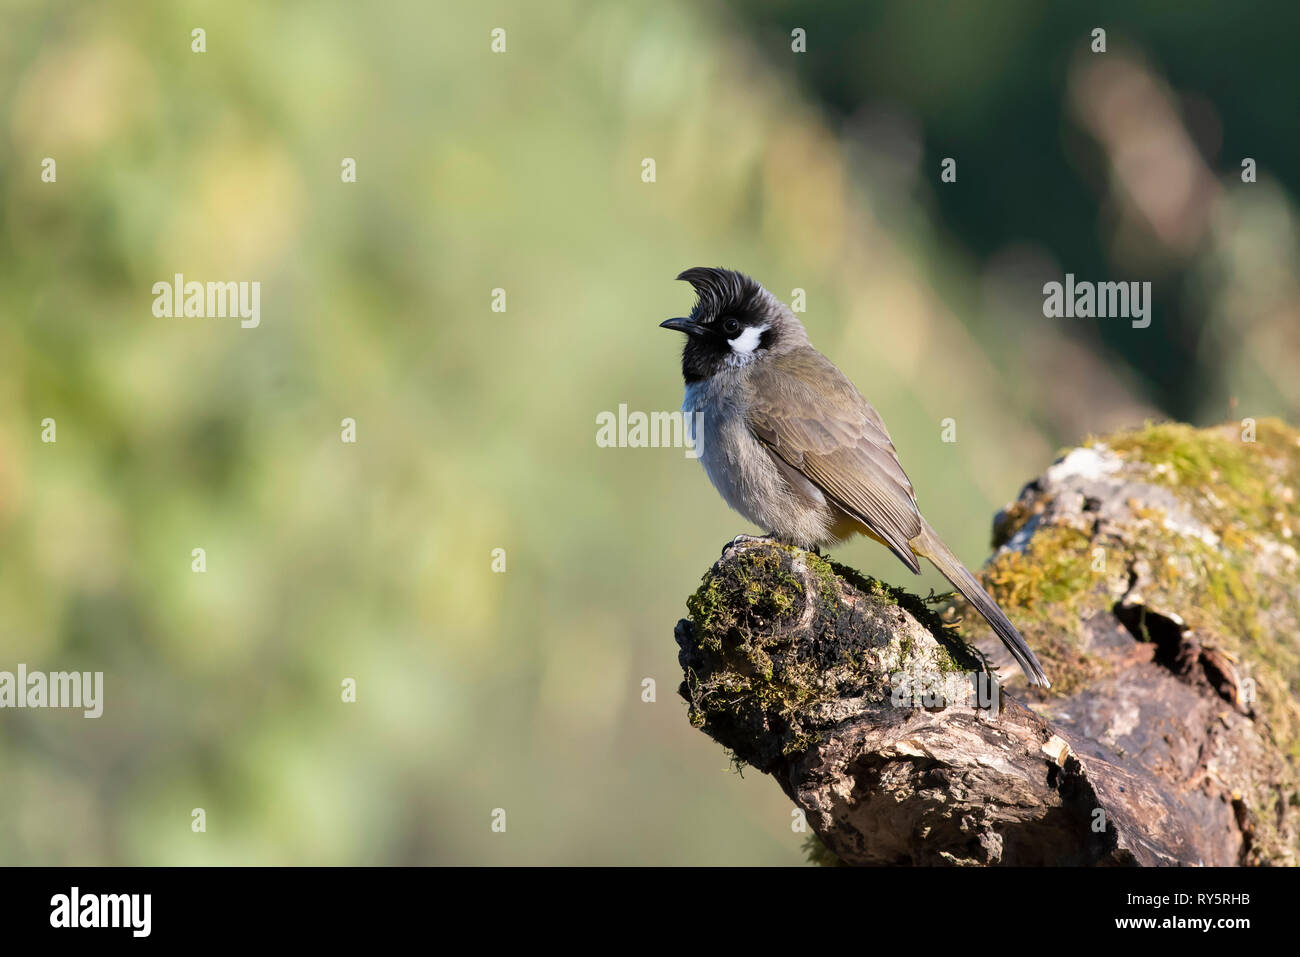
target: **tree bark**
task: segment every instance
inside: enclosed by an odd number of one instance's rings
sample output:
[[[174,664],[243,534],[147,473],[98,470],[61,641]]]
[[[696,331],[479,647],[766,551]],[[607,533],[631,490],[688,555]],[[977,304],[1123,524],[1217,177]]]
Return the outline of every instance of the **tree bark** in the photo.
[[[706,575],[676,630],[690,720],[744,762],[772,775],[805,816],[826,850],[847,864],[1168,865],[1296,864],[1300,815],[1300,558],[1291,542],[1300,528],[1300,435],[1277,421],[1204,430],[1169,424],[1116,435],[1071,451],[1031,484],[994,521],[995,554],[981,574],[986,586],[1039,655],[1054,684],[1049,693],[1030,689],[977,613],[959,603],[940,616],[937,601],[916,597],[795,547],[763,542],[730,546]]]

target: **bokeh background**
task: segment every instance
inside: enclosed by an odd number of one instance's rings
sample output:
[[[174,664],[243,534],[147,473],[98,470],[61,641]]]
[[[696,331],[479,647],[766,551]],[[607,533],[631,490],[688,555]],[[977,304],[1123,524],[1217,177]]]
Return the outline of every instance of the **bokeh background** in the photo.
[[[671,277],[692,264],[747,270],[783,298],[806,289],[809,333],[883,412],[929,518],[971,565],[987,557],[991,515],[1066,444],[1151,417],[1206,423],[1250,415],[1295,418],[1300,399],[1297,204],[1300,186],[1296,4],[957,2],[313,2],[0,3],[0,670],[104,670],[104,717],[52,711],[0,711],[0,862],[22,864],[799,864],[805,857],[776,784],[731,770],[724,752],[686,724],[671,628],[723,542],[750,526],[728,511],[681,449],[598,448],[595,416],[606,409],[671,410],[680,404],[679,338],[655,325],[690,308],[691,292]],[[1153,323],[1043,318],[1041,284],[1069,271],[1081,279],[1153,282]],[[261,281],[262,323],[153,317],[151,284],[179,272],[192,279]],[[874,544],[852,543],[835,557],[901,583],[911,576]],[[357,159],[358,183],[340,182],[342,157]],[[957,159],[957,183],[939,182],[942,158]],[[1092,28],[1107,29],[1107,53],[1090,53]],[[357,444],[339,441],[343,417],[356,418]],[[40,181],[42,158],[57,159],[57,183]],[[191,572],[192,548],[207,549],[207,573]],[[57,443],[39,441],[44,417],[57,420]],[[944,417],[957,419],[957,443],[939,440]],[[206,29],[207,53],[191,53],[192,28]],[[1258,162],[1258,182],[1241,183],[1243,158]],[[807,30],[807,53],[791,52],[792,29]],[[506,53],[489,51],[495,27],[506,29]],[[343,704],[339,683],[351,677],[359,700]],[[506,809],[507,832],[491,831],[492,809]],[[492,573],[492,549],[506,549],[506,573]],[[492,312],[492,289],[506,289],[507,312]],[[196,807],[207,811],[207,833],[191,832]],[[642,182],[643,158],[656,159],[656,182]]]

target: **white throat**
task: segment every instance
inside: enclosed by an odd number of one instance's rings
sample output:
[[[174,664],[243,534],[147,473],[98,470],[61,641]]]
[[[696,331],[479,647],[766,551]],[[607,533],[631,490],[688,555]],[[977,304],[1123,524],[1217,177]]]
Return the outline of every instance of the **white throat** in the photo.
[[[728,358],[730,364],[737,365],[746,363],[754,358],[763,334],[770,328],[769,324],[748,327],[734,339],[728,340],[732,352]]]

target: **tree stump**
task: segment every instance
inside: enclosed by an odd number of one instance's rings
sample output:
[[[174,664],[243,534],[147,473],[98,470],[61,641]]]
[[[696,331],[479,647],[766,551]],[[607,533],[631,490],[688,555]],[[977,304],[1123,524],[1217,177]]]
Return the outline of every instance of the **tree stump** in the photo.
[[[1090,441],[1059,459],[994,520],[994,553],[981,579],[1039,656],[1054,684],[1047,693],[1029,687],[980,617],[959,602],[919,598],[801,549],[762,541],[731,546],[708,572],[676,629],[690,721],[732,752],[736,760],[772,775],[806,816],[822,845],[813,856],[849,864],[996,865],[1295,865],[1300,844],[1300,559],[1292,540],[1300,528],[1300,434],[1278,421],[1200,429],[1170,423]]]

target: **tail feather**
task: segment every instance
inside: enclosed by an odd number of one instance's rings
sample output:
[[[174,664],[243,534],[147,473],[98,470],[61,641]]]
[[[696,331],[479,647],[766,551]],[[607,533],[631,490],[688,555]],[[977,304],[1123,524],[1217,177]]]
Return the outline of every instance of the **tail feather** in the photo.
[[[1016,628],[975,578],[944,543],[930,526],[923,521],[922,533],[912,543],[913,551],[929,560],[949,580],[986,620],[1022,669],[1030,684],[1047,688],[1051,686],[1041,665]]]

